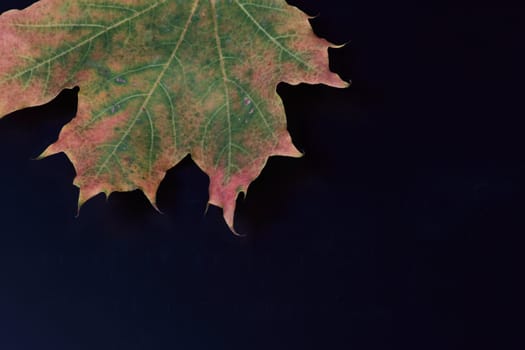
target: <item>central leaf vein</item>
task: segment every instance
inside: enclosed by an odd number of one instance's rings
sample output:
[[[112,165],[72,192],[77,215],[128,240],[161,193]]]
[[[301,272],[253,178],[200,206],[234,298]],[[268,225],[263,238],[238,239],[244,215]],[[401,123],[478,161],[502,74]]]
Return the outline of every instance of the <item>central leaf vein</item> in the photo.
[[[227,149],[227,167],[225,179],[231,175],[232,159],[232,135],[231,112],[231,106],[229,89],[228,84],[228,77],[226,71],[224,60],[224,56],[222,50],[222,44],[220,39],[215,1],[211,0],[210,2],[212,10],[212,14],[214,25],[214,31],[215,35],[217,52],[219,56],[219,59],[225,97],[225,105],[227,118],[227,122],[228,142],[224,150],[220,152],[217,162],[218,163],[223,154]]]

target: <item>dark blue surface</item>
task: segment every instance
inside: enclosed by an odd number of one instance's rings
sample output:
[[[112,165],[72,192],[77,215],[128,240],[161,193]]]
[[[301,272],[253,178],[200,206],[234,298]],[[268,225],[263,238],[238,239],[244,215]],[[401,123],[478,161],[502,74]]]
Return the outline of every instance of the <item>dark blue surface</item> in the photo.
[[[112,194],[107,202],[101,195],[89,201],[75,219],[77,190],[72,184],[75,169],[62,154],[42,161],[30,161],[57,137],[60,127],[75,115],[76,93],[68,90],[46,106],[13,113],[0,123],[0,349],[373,349],[519,349],[516,300],[524,295],[518,290],[523,274],[522,269],[525,162],[521,98],[523,65],[522,9],[494,2],[446,3],[359,1],[302,1],[293,2],[311,14],[323,14],[311,22],[317,34],[337,43],[352,41],[344,48],[331,51],[331,68],[354,83],[350,89],[338,90],[320,86],[279,86],[295,143],[307,155],[301,159],[274,158],[250,188],[247,198],[238,200],[237,227],[248,236],[240,239],[227,232],[219,210],[213,207],[205,214],[208,179],[188,158],[169,172],[158,192],[159,206],[164,215],[155,212],[140,192]],[[31,1],[3,1],[0,10],[28,5]]]

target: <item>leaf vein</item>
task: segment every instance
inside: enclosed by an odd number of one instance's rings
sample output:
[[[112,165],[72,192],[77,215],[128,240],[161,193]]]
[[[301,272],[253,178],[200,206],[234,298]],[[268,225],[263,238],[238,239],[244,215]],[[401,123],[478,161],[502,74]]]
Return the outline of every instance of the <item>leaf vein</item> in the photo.
[[[135,116],[129,124],[127,128],[117,144],[112,150],[109,156],[106,157],[102,164],[97,172],[96,176],[100,176],[101,170],[107,163],[111,157],[117,150],[125,139],[130,133],[139,118],[141,114],[146,108],[150,100],[157,88],[160,84],[169,67],[175,58],[178,50],[184,38],[194,16],[200,0],[195,0],[190,14],[187,20],[184,28],[180,36],[176,46],[174,48],[168,60],[164,65],[164,67],[158,76],[157,79],[149,91],[144,100],[141,106]]]
[[[255,101],[251,94],[243,87],[238,83],[233,80],[229,79],[228,81],[240,89],[253,103],[255,108],[263,121],[263,122],[270,133],[274,138],[276,137],[274,132],[271,127],[268,121],[264,115],[259,107],[259,103]]]
[[[219,35],[219,30],[217,17],[217,13],[215,5],[215,1],[210,1],[214,26],[214,30],[216,42],[216,47],[219,58],[224,91],[225,95],[225,99],[227,119],[228,137],[228,142],[226,146],[224,146],[228,148],[227,163],[227,169],[225,179],[228,179],[231,174],[232,156],[232,136],[231,111],[229,91],[228,85],[227,83],[228,79],[224,62],[224,56],[222,50],[222,46],[221,41]],[[220,156],[218,159],[220,160]],[[217,167],[217,163],[215,166]]]
[[[0,84],[4,83],[11,80],[16,79],[28,72],[30,70],[35,69],[54,61],[83,46],[89,43],[97,38],[122,25],[152,10],[162,4],[168,0],[160,0],[141,11],[137,12],[133,15],[123,19],[101,31],[70,47],[70,48],[59,53],[54,56],[42,61],[38,63],[34,66],[21,71],[15,74],[0,80]]]
[[[161,81],[160,86],[167,98],[170,109],[170,118],[171,122],[173,137],[174,147],[177,148],[177,130],[175,120],[175,109],[172,97],[169,92],[165,85]]]
[[[311,69],[313,68],[305,61],[297,55],[292,52],[284,46],[265,29],[241,3],[237,0],[234,1],[238,6],[245,14],[256,27],[273,43],[279,48],[293,58],[303,65]]]

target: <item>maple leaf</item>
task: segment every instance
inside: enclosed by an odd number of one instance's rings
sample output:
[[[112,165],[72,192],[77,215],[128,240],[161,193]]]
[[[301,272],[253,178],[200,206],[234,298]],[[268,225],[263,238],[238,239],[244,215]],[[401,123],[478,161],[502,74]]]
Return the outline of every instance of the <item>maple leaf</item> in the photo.
[[[278,82],[324,84],[336,87],[349,86],[328,69],[328,48],[331,44],[313,33],[306,14],[282,0],[76,0],[41,0],[23,11],[9,11],[0,15],[0,117],[24,107],[46,103],[65,88],[80,86],[77,116],[61,130],[59,139],[44,152],[42,157],[64,151],[76,169],[75,185],[80,188],[79,207],[97,193],[141,189],[154,206],[157,188],[168,170],[188,154],[210,178],[209,203],[223,208],[225,221],[233,232],[233,219],[236,199],[259,174],[270,156],[278,155],[295,157],[301,155],[293,145],[287,129],[283,104],[275,89]]]

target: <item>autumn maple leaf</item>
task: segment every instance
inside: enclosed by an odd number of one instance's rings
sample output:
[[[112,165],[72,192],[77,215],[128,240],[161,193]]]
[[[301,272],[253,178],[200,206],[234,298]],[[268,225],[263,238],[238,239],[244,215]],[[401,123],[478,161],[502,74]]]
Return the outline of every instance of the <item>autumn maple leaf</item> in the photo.
[[[210,178],[209,203],[223,208],[224,219],[232,230],[236,197],[259,175],[270,155],[300,156],[287,132],[284,108],[275,88],[278,82],[323,84],[341,88],[348,85],[328,69],[328,42],[314,34],[304,13],[282,0],[156,0],[41,0],[23,11],[8,11],[0,16],[0,101],[0,116],[25,107],[46,103],[63,89],[78,85],[80,89],[77,116],[62,131],[58,140],[43,153],[43,157],[63,151],[74,164],[76,175],[74,182],[80,189],[79,206],[97,193],[141,189],[154,206],[157,188],[168,170],[188,154]]]

